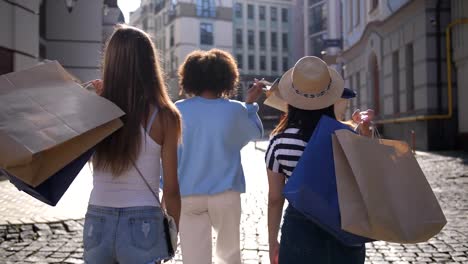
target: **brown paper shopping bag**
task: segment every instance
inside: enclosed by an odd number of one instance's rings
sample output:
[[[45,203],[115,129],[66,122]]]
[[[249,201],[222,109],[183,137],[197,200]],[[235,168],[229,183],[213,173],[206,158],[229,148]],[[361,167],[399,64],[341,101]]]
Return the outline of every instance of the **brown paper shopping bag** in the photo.
[[[432,190],[408,145],[404,142],[391,140],[366,138],[345,130],[338,130],[333,137],[333,149],[342,228],[348,232],[373,239],[399,243],[416,243],[426,241],[438,233],[446,223],[446,219]]]
[[[0,168],[31,186],[35,187],[94,146],[99,142],[122,126],[119,116],[125,115],[120,109],[108,100],[87,91],[73,81],[69,74],[56,62],[50,62],[29,69],[0,76]]]

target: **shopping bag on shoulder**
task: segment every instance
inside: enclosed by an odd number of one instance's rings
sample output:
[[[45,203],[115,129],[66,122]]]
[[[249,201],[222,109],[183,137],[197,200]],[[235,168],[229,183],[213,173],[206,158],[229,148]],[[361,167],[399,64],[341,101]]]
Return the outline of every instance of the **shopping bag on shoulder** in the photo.
[[[360,136],[345,130],[337,130],[333,139],[333,148],[342,228],[350,233],[375,239],[398,243],[415,243],[427,241],[441,231],[446,223],[446,219],[436,198],[409,146],[405,142],[385,139],[374,139]]]
[[[90,149],[79,157],[70,163],[36,187],[27,184],[4,170],[3,173],[8,180],[20,190],[43,202],[52,206],[56,205],[67,190],[73,181],[90,159],[94,152],[94,150]]]
[[[292,206],[345,244],[350,246],[357,245],[367,242],[372,241],[372,239],[355,235],[342,230],[340,220],[340,207],[339,207],[332,147],[332,134],[337,130],[344,129],[351,131],[347,125],[341,123],[336,120],[326,116],[322,116],[297,165],[284,188],[283,194]]]
[[[101,97],[87,91],[74,81],[58,62],[49,62],[29,69],[0,76],[0,168],[11,177],[15,178],[14,182],[20,181],[31,187],[37,187],[65,167],[84,154],[105,138],[121,127],[122,123],[119,118],[124,114],[116,105]]]

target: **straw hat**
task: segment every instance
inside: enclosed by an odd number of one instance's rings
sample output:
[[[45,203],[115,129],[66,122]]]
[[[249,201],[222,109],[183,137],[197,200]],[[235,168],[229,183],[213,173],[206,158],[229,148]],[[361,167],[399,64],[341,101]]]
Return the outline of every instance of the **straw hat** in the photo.
[[[309,110],[314,110],[326,108],[334,104],[342,95],[344,87],[344,81],[337,71],[332,68],[328,67],[326,63],[318,57],[311,56],[307,56],[302,58],[296,63],[294,67],[287,71],[280,80],[278,85],[277,96],[283,100],[288,104],[300,109]]]

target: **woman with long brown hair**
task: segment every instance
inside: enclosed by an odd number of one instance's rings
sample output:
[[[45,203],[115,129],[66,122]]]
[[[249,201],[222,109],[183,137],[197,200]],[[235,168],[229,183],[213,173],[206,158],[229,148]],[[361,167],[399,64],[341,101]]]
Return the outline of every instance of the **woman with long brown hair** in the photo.
[[[180,195],[177,174],[177,148],[181,134],[181,117],[168,95],[154,45],[148,35],[139,29],[127,26],[118,26],[108,41],[104,55],[102,88],[97,93],[119,106],[126,114],[122,119],[124,124],[122,128],[97,145],[93,161],[93,187],[86,216],[83,235],[84,245],[84,258],[86,263],[153,263],[170,258],[163,221],[164,217],[158,198],[152,193],[158,193],[161,164],[164,171],[164,187],[165,204],[168,214],[174,217],[178,224],[180,213]]]

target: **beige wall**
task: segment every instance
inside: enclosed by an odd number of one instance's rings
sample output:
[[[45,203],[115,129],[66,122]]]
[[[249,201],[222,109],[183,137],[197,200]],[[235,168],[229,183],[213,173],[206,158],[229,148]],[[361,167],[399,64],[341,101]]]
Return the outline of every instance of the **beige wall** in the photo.
[[[356,108],[364,109],[376,106],[376,101],[373,95],[374,91],[374,84],[371,77],[372,71],[371,58],[375,53],[378,66],[379,90],[380,120],[387,120],[402,117],[410,117],[422,115],[443,114],[448,112],[447,95],[447,79],[445,57],[445,39],[441,38],[441,53],[438,58],[436,46],[437,41],[435,24],[430,21],[435,19],[435,1],[414,0],[405,5],[393,14],[386,16],[385,20],[368,24],[359,39],[354,42],[353,46],[348,46],[343,55],[345,62],[345,77],[350,85],[356,85],[359,98],[354,100]],[[386,137],[407,140],[410,130],[418,131],[418,138],[417,147],[421,149],[434,148],[441,148],[453,146],[454,132],[452,121],[448,120],[443,126],[431,121],[387,124],[382,127]],[[407,77],[413,71],[414,109],[408,109],[408,90]],[[450,15],[445,1],[441,14],[441,26],[442,30],[449,22]],[[441,72],[440,87],[437,82],[437,61],[440,62]],[[413,47],[413,56],[409,57],[406,48],[411,43]],[[357,86],[356,75],[360,75],[360,84]],[[407,60],[412,61],[412,67],[408,68]],[[440,131],[434,131],[435,126]],[[459,84],[464,83],[460,79]],[[447,139],[440,136],[445,135]],[[356,105],[359,100],[360,105]]]
[[[34,65],[37,63],[39,52],[39,16],[38,16],[40,0],[22,1],[13,1],[9,2],[2,0],[0,0],[0,30],[1,34],[0,41],[0,46],[8,49],[14,51],[14,70],[20,70]]]
[[[94,79],[99,77],[99,66],[101,58],[103,38],[102,37],[103,29],[102,25],[103,19],[103,0],[82,0],[76,2],[72,12],[70,14],[63,5],[59,5],[54,1],[47,1],[46,14],[46,33],[45,38],[47,42],[47,59],[57,60],[68,70],[77,77],[83,81]]]
[[[69,71],[83,81],[99,78],[99,67],[103,45],[103,23],[107,23],[103,17],[103,0],[84,0],[76,1],[71,13],[68,12],[63,1],[49,0],[45,1],[39,0],[22,0],[10,1],[0,0],[0,31],[2,35],[0,39],[0,47],[13,51],[14,70],[20,70],[35,65],[39,60],[45,58],[39,58],[39,49],[40,43],[44,44],[46,52],[45,59],[57,60]],[[40,18],[45,18],[45,34],[40,36]],[[40,14],[41,3],[46,3],[45,12]],[[111,8],[112,13],[117,8]]]

